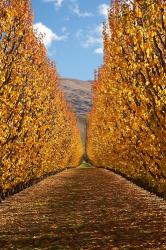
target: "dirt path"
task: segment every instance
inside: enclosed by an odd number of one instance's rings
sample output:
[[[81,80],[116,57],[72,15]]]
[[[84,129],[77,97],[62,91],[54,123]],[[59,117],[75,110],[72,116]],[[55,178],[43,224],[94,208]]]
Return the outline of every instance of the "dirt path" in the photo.
[[[166,249],[166,202],[159,198],[139,188],[117,175],[107,170],[92,168],[77,168],[79,169],[69,170],[48,178],[36,185],[27,189],[16,195],[5,200],[0,206],[0,249],[20,249],[46,249],[65,250],[69,249],[76,250],[93,249],[97,250],[140,249]]]

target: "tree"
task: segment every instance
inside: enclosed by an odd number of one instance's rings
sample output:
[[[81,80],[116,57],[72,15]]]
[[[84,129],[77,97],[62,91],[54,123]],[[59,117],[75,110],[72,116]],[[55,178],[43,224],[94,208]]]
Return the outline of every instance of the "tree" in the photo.
[[[0,191],[3,193],[14,188],[21,183],[26,183],[33,179],[38,178],[44,175],[64,168],[68,166],[73,167],[79,165],[83,152],[80,134],[76,124],[76,119],[74,113],[70,110],[58,85],[58,75],[54,64],[46,57],[46,51],[41,39],[36,37],[33,30],[33,18],[30,1],[18,0],[2,0],[0,3],[0,178]]]
[[[165,76],[166,70],[165,65],[165,31],[166,25],[164,15],[165,1],[143,0],[136,0],[131,2],[115,0],[109,12],[108,25],[104,25],[104,64],[98,71],[98,78],[94,81],[93,92],[93,106],[89,116],[89,128],[87,134],[88,139],[87,146],[87,151],[88,157],[92,163],[98,166],[108,166],[132,179],[142,182],[152,190],[159,193],[164,193],[166,190],[166,174],[165,149],[166,143],[164,139],[166,134],[165,125],[165,89],[166,81]]]

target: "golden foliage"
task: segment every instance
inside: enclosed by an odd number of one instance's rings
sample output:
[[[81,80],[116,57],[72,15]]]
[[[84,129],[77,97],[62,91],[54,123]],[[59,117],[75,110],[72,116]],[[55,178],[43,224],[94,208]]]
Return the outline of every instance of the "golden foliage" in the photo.
[[[129,4],[119,0],[115,0],[109,12],[108,25],[104,25],[104,64],[98,71],[98,76],[94,83],[93,90],[93,107],[89,115],[88,123],[87,142],[87,152],[89,160],[95,165],[100,166],[108,166],[132,179],[141,180],[155,192],[162,193],[166,192],[166,156],[165,152],[166,146],[165,114],[166,110],[166,64],[165,60],[166,52],[166,35],[165,37],[166,24],[165,9],[166,5],[164,0],[134,0]]]
[[[69,166],[73,167],[79,165],[83,152],[80,135],[79,131],[76,124],[76,119],[73,113],[69,109],[58,87],[58,79],[56,70],[54,64],[47,58],[45,49],[40,40],[35,37],[33,30],[33,18],[30,6],[30,1],[18,0],[8,0],[10,1],[1,0],[0,3],[0,191],[4,192],[15,187],[18,183],[25,183],[35,178],[40,177],[48,173],[57,171],[59,169]]]

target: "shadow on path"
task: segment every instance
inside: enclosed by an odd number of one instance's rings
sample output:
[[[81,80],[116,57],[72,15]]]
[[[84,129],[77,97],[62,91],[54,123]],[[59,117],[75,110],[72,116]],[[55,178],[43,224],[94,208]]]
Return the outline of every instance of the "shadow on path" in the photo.
[[[62,249],[66,250],[69,249],[75,250],[94,249],[104,250],[131,249],[166,249],[166,202],[159,198],[138,187],[121,177],[107,170],[94,168],[85,168],[81,166],[80,168],[67,170],[54,176],[52,176],[12,197],[8,198],[0,204],[0,249],[28,249]]]

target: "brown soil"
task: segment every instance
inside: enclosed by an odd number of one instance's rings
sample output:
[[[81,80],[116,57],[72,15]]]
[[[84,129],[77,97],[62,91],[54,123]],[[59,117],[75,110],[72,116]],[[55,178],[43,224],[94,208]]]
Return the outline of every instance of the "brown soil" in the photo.
[[[121,177],[107,170],[92,168],[78,168],[69,170],[48,178],[33,186],[7,199],[0,204],[0,249],[21,249],[52,249],[77,250],[94,249],[98,250],[139,249],[157,249],[159,250],[166,249],[166,202],[159,198],[138,187]]]

